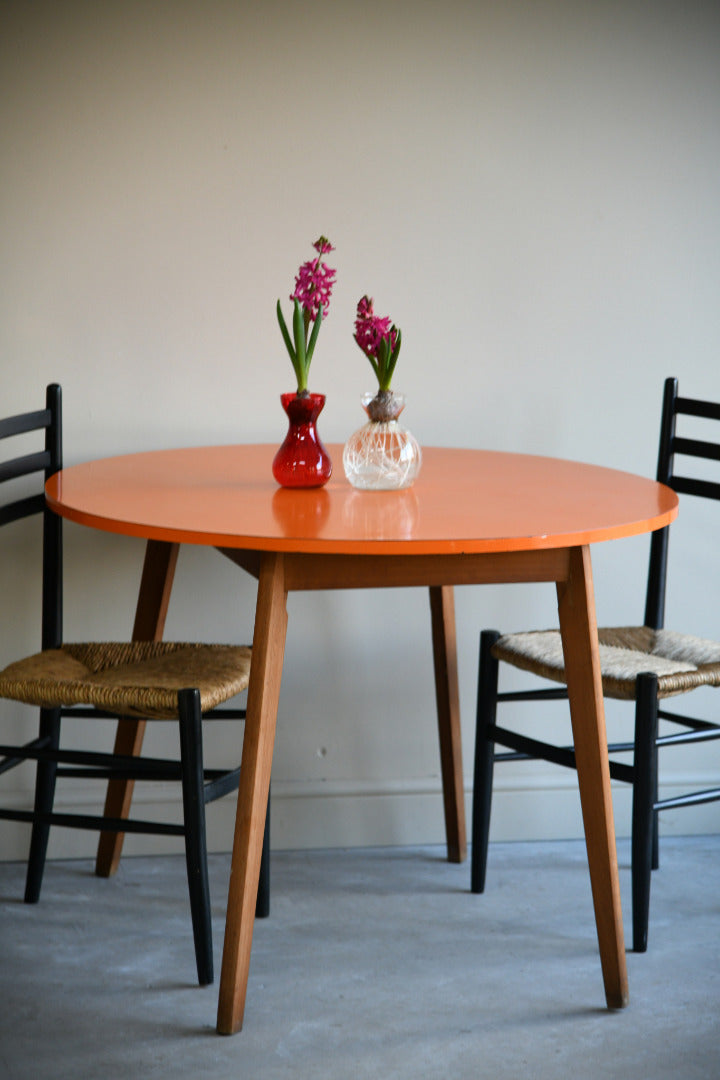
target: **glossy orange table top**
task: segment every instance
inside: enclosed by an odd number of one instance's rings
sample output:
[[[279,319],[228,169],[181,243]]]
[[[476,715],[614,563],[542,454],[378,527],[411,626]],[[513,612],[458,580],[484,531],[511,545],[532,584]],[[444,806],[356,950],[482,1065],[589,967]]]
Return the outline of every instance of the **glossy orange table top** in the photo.
[[[342,473],[342,446],[328,446],[336,470],[326,488],[299,490],[279,489],[271,474],[275,445],[240,445],[147,452],[97,460],[64,469],[46,484],[49,504],[65,518],[102,530],[164,541],[271,551],[364,554],[446,554],[515,551],[572,546],[640,534],[670,523],[677,514],[677,496],[667,487],[628,473],[558,459],[488,451],[435,448],[424,448],[422,470],[413,487],[401,492],[365,492],[352,489]]]

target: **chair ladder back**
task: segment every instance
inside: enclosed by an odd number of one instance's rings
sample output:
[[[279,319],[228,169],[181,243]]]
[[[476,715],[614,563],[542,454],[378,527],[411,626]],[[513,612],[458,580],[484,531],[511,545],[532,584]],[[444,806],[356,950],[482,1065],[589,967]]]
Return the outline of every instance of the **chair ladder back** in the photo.
[[[720,421],[720,403],[682,397],[678,396],[678,380],[670,377],[665,382],[658,461],[656,478],[679,494],[689,494],[720,501],[720,483],[699,478],[678,475],[675,470],[675,455],[720,462],[720,443],[707,440],[690,439],[676,435],[676,418],[681,415]],[[664,625],[665,590],[667,567],[669,526],[652,534],[646,601],[645,625],[659,630]]]
[[[693,458],[715,461],[720,461],[720,444],[707,440],[681,438],[673,435],[672,448],[673,455],[678,454]],[[670,480],[670,486],[679,493],[695,495],[720,501],[720,483],[709,481],[695,477],[691,478],[680,476],[673,473]],[[716,421],[720,421],[720,403],[710,402],[687,398],[677,397],[675,405],[676,414],[692,416]]]
[[[57,647],[62,639],[62,520],[47,508],[42,485],[37,493],[13,499],[0,506],[0,526],[37,514],[43,514],[42,643],[43,648]],[[0,463],[0,484],[39,473],[43,473],[43,483],[62,467],[62,428],[61,387],[54,383],[46,388],[46,408],[0,419],[0,441],[40,430],[45,432],[44,449],[9,457]]]

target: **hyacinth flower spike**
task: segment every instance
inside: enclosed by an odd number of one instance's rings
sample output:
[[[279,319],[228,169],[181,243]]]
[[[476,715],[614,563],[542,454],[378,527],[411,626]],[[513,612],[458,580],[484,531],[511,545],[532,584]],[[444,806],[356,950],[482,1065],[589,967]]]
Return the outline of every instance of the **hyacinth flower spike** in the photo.
[[[279,325],[296,377],[298,394],[303,396],[308,394],[308,374],[323,318],[327,312],[336,272],[322,261],[322,256],[335,249],[325,237],[321,236],[313,245],[318,253],[317,257],[301,265],[295,280],[295,288],[290,297],[293,303],[292,338],[289,331],[278,299],[276,311]]]

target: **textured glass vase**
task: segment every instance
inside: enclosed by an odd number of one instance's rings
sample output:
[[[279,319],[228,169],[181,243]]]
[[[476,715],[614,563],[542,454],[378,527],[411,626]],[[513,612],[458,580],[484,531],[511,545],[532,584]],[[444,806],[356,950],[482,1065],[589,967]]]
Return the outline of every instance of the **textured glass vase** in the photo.
[[[273,460],[272,469],[274,478],[282,487],[301,488],[319,487],[328,482],[332,472],[332,462],[317,432],[316,421],[325,403],[325,395],[310,393],[306,394],[286,393],[281,396],[281,402],[289,421],[288,433]]]
[[[344,447],[343,464],[347,479],[356,488],[366,490],[398,490],[411,486],[417,476],[421,466],[422,456],[420,447],[413,435],[399,423],[398,417],[405,406],[404,395],[387,391],[374,394],[368,393],[363,396],[362,403],[369,421],[351,436]]]

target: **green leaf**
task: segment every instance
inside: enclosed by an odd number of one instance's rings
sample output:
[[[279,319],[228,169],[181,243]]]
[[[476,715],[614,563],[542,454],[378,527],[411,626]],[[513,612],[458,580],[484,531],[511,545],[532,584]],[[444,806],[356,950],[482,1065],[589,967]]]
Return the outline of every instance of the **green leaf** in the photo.
[[[290,338],[286,323],[281,309],[280,300],[278,300],[276,309],[278,321],[285,344],[294,367],[297,358]]]
[[[382,390],[387,389],[387,369],[388,353],[389,349],[388,344],[384,338],[379,341],[376,354],[377,367],[379,387]]]
[[[380,370],[376,361],[374,357],[370,353],[365,353],[366,356],[372,367],[379,384],[381,390],[382,388],[382,380]]]
[[[309,370],[310,365],[318,337],[321,324],[323,317],[323,306],[320,304],[318,314],[315,320],[309,342],[307,346],[306,361],[306,370]]]
[[[393,374],[399,357],[402,340],[401,332],[398,328],[396,342],[389,363],[387,373],[387,389],[389,389]]]
[[[306,347],[305,332],[303,314],[298,300],[294,299],[293,326],[296,353],[298,361],[302,369],[306,370]]]

